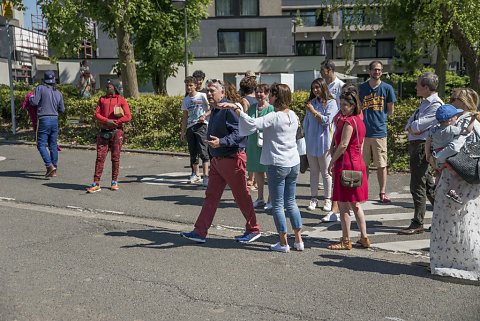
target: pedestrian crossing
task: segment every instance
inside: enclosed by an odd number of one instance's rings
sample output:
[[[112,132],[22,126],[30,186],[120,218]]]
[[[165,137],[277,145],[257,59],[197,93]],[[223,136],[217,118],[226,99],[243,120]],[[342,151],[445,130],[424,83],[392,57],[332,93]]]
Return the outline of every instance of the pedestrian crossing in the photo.
[[[392,202],[388,204],[382,204],[373,199],[361,204],[364,211],[367,225],[367,234],[372,243],[371,248],[376,249],[399,253],[407,253],[417,255],[428,255],[430,239],[430,233],[427,232],[410,236],[398,235],[399,231],[405,228],[409,225],[414,213],[413,209],[413,205],[410,194],[399,194],[390,196]],[[315,240],[323,242],[330,242],[337,241],[342,235],[341,224],[338,220],[337,222],[321,223],[315,226],[306,229],[302,234]],[[351,217],[351,227],[350,236],[353,241],[360,237],[360,233],[356,224],[354,217]],[[427,210],[424,220],[425,223],[430,223],[433,213]],[[424,224],[425,229],[429,228],[430,224]]]

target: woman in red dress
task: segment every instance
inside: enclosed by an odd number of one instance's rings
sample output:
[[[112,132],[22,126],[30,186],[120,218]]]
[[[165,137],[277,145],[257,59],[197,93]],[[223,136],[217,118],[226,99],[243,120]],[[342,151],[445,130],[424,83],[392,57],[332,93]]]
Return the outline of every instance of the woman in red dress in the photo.
[[[335,136],[330,151],[332,158],[328,169],[330,175],[334,176],[334,183],[332,201],[338,201],[342,231],[342,237],[339,243],[328,246],[329,249],[336,250],[349,250],[353,247],[350,238],[350,219],[349,210],[353,210],[361,234],[361,238],[356,242],[365,247],[371,246],[366,233],[366,225],[364,213],[360,203],[368,200],[368,186],[366,169],[361,152],[366,131],[364,123],[361,116],[361,105],[357,93],[353,91],[347,91],[340,96],[340,115],[337,119]],[[350,170],[362,171],[362,186],[355,188],[345,187],[341,185],[340,180],[341,174],[343,169]]]

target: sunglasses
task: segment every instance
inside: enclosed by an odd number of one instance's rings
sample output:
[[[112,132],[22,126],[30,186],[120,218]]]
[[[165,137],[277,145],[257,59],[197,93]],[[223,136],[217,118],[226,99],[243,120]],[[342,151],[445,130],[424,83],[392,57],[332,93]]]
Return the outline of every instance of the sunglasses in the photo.
[[[222,81],[218,79],[211,79],[207,80],[207,83],[218,83],[222,86],[224,86],[224,85],[223,81]]]

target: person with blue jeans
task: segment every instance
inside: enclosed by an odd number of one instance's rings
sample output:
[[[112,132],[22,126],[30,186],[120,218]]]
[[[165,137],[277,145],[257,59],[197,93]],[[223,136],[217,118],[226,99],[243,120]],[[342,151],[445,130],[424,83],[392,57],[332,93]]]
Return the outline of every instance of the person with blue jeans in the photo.
[[[35,90],[35,94],[28,99],[33,106],[37,106],[37,130],[36,135],[37,143],[37,147],[44,162],[46,167],[46,172],[45,176],[47,178],[56,176],[58,157],[57,143],[58,129],[58,116],[65,111],[63,96],[56,87],[55,82],[55,74],[51,69],[44,72],[44,84],[38,86]]]
[[[280,241],[271,246],[271,250],[285,253],[290,251],[287,239],[287,230],[285,210],[290,219],[295,236],[294,249],[301,251],[305,250],[301,235],[302,222],[300,213],[295,199],[297,178],[300,170],[300,158],[297,150],[296,137],[299,121],[297,115],[288,108],[291,102],[291,91],[287,85],[274,83],[270,89],[269,96],[269,101],[274,107],[274,111],[262,117],[252,118],[243,112],[241,108],[232,103],[225,102],[218,104],[223,108],[233,109],[239,117],[239,129],[241,135],[248,135],[258,130],[263,130],[264,140],[260,159],[260,163],[267,166],[268,185],[272,203],[272,212]]]

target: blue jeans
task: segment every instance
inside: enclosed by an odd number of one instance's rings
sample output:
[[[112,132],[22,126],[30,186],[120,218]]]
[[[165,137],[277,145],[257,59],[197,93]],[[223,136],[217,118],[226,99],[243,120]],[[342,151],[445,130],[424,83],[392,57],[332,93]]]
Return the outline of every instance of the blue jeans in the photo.
[[[285,210],[289,217],[293,229],[300,229],[302,225],[300,212],[296,203],[295,195],[296,193],[296,184],[299,172],[300,165],[298,164],[292,167],[283,167],[271,165],[267,166],[268,186],[272,204],[272,212],[277,230],[278,233],[287,233]]]
[[[37,147],[46,166],[53,164],[53,166],[57,167],[58,155],[57,145],[58,127],[58,117],[46,117],[38,120],[37,135]],[[49,150],[47,152],[47,145]]]

